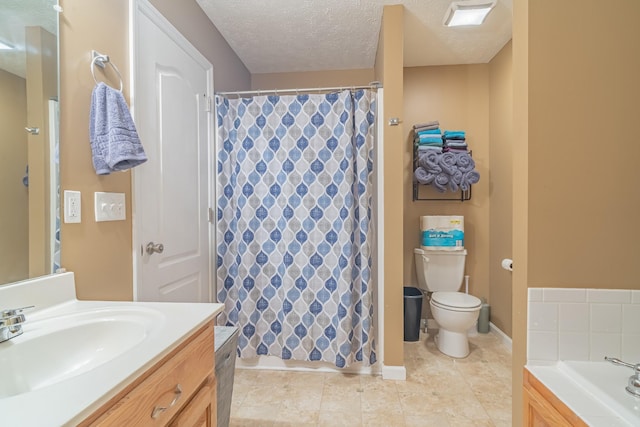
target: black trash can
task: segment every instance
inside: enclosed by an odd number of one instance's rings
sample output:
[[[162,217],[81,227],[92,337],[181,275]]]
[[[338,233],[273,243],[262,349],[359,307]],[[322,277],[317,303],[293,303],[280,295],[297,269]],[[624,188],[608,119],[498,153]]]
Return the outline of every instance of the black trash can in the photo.
[[[421,314],[422,308],[423,295],[420,289],[413,287],[404,287],[404,341],[418,341],[419,339]]]

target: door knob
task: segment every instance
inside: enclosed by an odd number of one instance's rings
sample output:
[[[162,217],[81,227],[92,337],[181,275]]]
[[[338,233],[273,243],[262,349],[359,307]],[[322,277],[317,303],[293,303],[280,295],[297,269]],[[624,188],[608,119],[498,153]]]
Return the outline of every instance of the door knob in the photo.
[[[147,254],[151,255],[155,253],[162,253],[164,249],[163,243],[155,244],[153,242],[149,242],[146,246],[146,250]]]

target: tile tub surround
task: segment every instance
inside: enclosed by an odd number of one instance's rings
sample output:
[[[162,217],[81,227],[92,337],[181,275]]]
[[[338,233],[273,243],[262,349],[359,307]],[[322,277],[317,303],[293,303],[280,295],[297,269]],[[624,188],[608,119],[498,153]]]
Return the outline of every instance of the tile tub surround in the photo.
[[[577,289],[569,288],[529,288],[528,293],[528,313],[527,358],[529,362],[552,362],[560,360],[589,361],[602,361],[605,356],[616,357],[631,363],[640,362],[640,290]]]
[[[475,426],[511,427],[511,352],[498,336],[492,333],[470,337],[471,354],[466,359],[454,359],[439,352],[432,338],[422,333],[418,342],[404,342],[405,363],[407,370],[407,381],[382,380],[380,376],[333,373],[237,369],[234,384],[230,427],[301,426],[343,426],[356,427],[435,426],[440,427]]]

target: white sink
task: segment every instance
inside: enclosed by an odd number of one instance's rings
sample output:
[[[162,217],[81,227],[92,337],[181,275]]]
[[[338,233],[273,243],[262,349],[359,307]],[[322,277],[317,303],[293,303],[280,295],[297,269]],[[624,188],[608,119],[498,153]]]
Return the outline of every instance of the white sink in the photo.
[[[162,315],[158,311],[140,307],[131,308],[113,307],[105,307],[97,310],[49,316],[36,320],[28,320],[24,325],[22,335],[0,344],[0,364],[3,368],[3,377],[0,383],[0,398],[12,396],[40,389],[87,372],[121,355],[133,347],[143,342],[156,325],[161,323]]]
[[[212,320],[223,308],[222,304],[103,301],[81,301],[76,299],[74,277],[72,272],[47,276],[0,287],[0,309],[30,306],[35,307],[24,312],[23,334],[0,344],[0,425],[30,427],[77,425],[121,393],[142,375],[168,355],[188,336]]]

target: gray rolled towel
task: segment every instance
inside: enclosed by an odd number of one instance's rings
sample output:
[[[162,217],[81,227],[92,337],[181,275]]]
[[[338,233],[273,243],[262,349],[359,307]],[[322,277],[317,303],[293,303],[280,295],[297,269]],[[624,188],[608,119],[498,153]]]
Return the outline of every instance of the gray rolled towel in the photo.
[[[461,172],[466,173],[472,171],[475,167],[475,162],[471,156],[467,153],[463,152],[455,153],[456,159],[456,164]]]
[[[418,161],[418,165],[425,169],[427,172],[436,174],[441,172],[442,168],[438,165],[439,161],[438,161],[440,154],[432,150],[426,151],[428,152],[419,153]]]
[[[458,169],[459,170],[455,170],[453,174],[451,176],[451,181],[458,185],[460,184],[463,176],[463,172]],[[453,191],[457,191],[457,189]]]
[[[439,158],[439,164],[444,172],[450,175],[454,173],[456,169],[456,153],[447,152],[442,154]]]
[[[460,189],[464,191],[468,191],[470,187],[470,185],[475,184],[478,182],[480,177],[478,172],[474,170],[463,174],[460,184]]]
[[[419,167],[415,169],[414,175],[417,181],[422,184],[429,184],[433,182],[435,178],[435,174],[430,173],[425,170],[424,168],[420,167]]]
[[[445,172],[441,172],[435,176],[435,179],[433,180],[433,184],[436,188],[438,191],[442,193],[446,191],[446,187],[449,182],[450,178],[450,175],[446,174]]]

